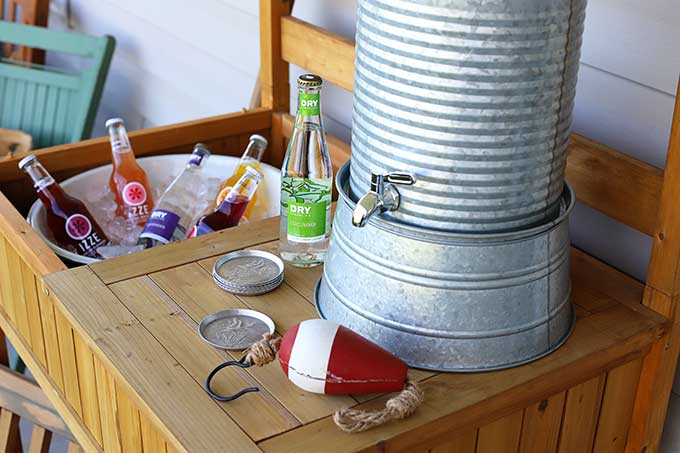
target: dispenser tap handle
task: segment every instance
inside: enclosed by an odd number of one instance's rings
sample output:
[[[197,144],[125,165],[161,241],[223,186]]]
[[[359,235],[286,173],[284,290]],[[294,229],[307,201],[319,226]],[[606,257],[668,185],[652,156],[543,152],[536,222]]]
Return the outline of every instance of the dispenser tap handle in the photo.
[[[392,172],[384,175],[384,180],[385,182],[397,185],[412,185],[416,183],[416,179],[414,175],[409,173],[401,172]]]

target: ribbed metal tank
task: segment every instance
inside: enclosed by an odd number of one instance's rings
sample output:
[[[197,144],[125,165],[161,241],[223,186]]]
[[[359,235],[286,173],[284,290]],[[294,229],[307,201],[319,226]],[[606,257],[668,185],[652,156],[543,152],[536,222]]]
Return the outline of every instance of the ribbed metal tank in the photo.
[[[567,144],[570,132],[585,13],[586,0],[359,0],[352,144],[351,189],[354,198],[367,192],[371,171],[408,171],[418,176],[417,184],[401,189],[401,208],[382,217],[426,228],[466,232],[492,232],[513,231],[545,222],[558,215],[563,186]]]
[[[346,163],[337,175],[336,185],[340,193],[326,265],[315,295],[316,306],[321,317],[332,320],[354,330],[382,346],[412,366],[443,371],[482,371],[511,367],[539,358],[558,348],[569,337],[574,321],[569,270],[570,247],[568,218],[575,202],[573,192],[566,186],[560,196],[560,214],[555,220],[522,231],[493,234],[453,233],[411,226],[373,216],[363,228],[352,226],[352,213],[356,205],[348,193],[349,167]]]

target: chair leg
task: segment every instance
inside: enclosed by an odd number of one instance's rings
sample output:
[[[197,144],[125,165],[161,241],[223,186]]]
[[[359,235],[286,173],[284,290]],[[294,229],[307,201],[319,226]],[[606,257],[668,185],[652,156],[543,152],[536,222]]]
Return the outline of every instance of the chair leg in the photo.
[[[0,451],[11,453],[22,453],[22,446],[19,428],[19,416],[5,409],[0,409]]]

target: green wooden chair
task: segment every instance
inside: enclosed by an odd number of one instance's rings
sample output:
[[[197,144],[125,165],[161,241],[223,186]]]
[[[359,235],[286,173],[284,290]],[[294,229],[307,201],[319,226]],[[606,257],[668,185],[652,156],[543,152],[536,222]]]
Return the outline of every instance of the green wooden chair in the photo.
[[[83,140],[90,137],[115,45],[115,40],[111,36],[97,37],[51,30],[40,27],[0,21],[0,41],[17,45],[74,55],[88,59],[85,69],[74,73],[48,66],[31,64],[0,58],[0,128],[21,130],[32,135],[34,148],[40,148]]]

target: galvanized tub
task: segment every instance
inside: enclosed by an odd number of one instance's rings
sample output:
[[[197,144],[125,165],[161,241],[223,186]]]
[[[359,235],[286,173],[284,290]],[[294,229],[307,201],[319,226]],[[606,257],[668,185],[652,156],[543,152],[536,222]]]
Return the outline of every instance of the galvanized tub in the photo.
[[[506,368],[536,359],[556,349],[566,340],[573,326],[574,318],[570,295],[568,217],[574,205],[574,194],[567,185],[562,193],[559,218],[537,227],[518,232],[499,234],[461,234],[425,229],[392,222],[376,215],[362,228],[353,227],[351,219],[355,203],[348,194],[349,165],[345,164],[338,174],[336,184],[340,195],[326,264],[314,299],[320,316],[346,326],[376,342],[414,367],[443,371],[476,371]]]
[[[586,5],[585,0],[360,0],[357,33],[353,128],[351,191],[357,198],[367,191],[371,172],[408,171],[419,175],[417,185],[402,190],[401,208],[385,217],[418,226],[448,231],[481,232],[513,231],[542,223],[557,216],[562,195],[568,138],[570,132]]]

